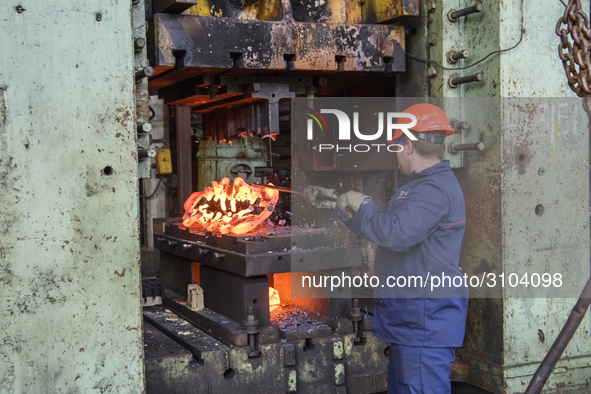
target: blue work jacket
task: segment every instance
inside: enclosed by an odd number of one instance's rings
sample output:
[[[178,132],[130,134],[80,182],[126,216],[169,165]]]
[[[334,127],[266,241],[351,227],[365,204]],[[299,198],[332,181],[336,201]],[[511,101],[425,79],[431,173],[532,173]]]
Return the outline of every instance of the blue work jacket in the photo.
[[[459,347],[463,342],[468,301],[468,290],[459,268],[460,251],[465,228],[465,208],[462,190],[447,161],[443,161],[418,173],[412,172],[409,177],[409,182],[398,189],[390,201],[381,207],[367,199],[359,208],[359,212],[350,219],[337,207],[335,212],[351,230],[378,245],[374,267],[380,283],[374,290],[376,308],[374,313],[373,328],[374,335],[390,342],[410,346],[441,347]]]

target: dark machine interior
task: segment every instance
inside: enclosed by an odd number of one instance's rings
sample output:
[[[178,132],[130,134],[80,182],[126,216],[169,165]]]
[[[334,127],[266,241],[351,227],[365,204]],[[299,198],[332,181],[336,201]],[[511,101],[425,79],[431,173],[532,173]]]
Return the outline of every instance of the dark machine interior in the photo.
[[[292,1],[224,2],[204,10],[188,2],[153,2],[148,9],[148,58],[152,67],[149,82],[150,95],[165,105],[163,147],[170,150],[171,171],[156,173],[165,186],[166,218],[149,218],[147,199],[143,199],[143,227],[153,226],[153,233],[144,231],[143,278],[147,392],[305,392],[370,393],[386,391],[388,343],[371,335],[372,293],[365,291],[334,299],[323,289],[312,289],[303,297],[291,293],[291,281],[307,273],[369,273],[368,244],[346,230],[327,213],[305,206],[299,194],[280,192],[272,214],[256,228],[243,234],[222,234],[182,225],[188,196],[226,178],[242,177],[247,182],[301,191],[307,184],[322,184],[340,191],[370,189],[383,202],[397,187],[396,163],[389,154],[372,155],[361,161],[353,155],[336,154],[327,162],[308,157],[292,157],[291,99],[298,97],[396,97],[396,74],[405,70],[405,28],[397,22],[417,13],[418,1],[398,2],[393,9],[377,11],[363,8],[363,3]],[[292,222],[292,204],[299,204],[306,214]],[[338,171],[344,182],[335,180],[332,171]],[[294,272],[294,261],[302,266]],[[296,171],[298,181],[291,182]],[[144,184],[143,196],[149,192]]]

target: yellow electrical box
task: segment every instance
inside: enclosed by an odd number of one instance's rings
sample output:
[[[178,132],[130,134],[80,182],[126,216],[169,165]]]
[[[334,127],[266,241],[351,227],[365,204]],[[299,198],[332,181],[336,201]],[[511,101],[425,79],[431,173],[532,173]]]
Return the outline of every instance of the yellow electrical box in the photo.
[[[170,149],[167,148],[157,149],[156,162],[156,169],[159,174],[172,174],[172,166]]]

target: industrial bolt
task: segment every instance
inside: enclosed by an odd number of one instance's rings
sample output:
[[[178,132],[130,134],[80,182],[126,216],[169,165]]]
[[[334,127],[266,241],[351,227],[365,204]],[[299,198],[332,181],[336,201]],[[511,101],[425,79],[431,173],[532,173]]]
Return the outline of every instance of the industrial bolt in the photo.
[[[540,167],[538,171],[539,176],[540,175],[544,175],[545,173],[545,169],[544,167]]]
[[[151,66],[147,66],[138,71],[136,71],[135,76],[136,82],[138,82],[143,78],[152,76],[154,73],[154,71],[152,67]]]
[[[223,253],[214,252],[213,257],[213,261],[216,262],[220,262],[225,258],[225,254]]]
[[[353,305],[349,313],[349,318],[353,323],[354,330],[355,334],[354,342],[357,343],[361,342],[362,340],[360,336],[360,323],[363,319],[363,314],[360,310],[359,305],[359,299],[353,299]]]
[[[453,143],[449,145],[449,149],[448,149],[450,154],[457,154],[459,151],[474,150],[482,151],[485,147],[483,143],[479,142],[480,143],[467,144],[463,144]]]
[[[470,53],[466,50],[462,50],[460,51],[450,51],[448,54],[447,59],[450,64],[454,64],[460,59],[464,59],[468,57]]]
[[[138,157],[139,159],[152,158],[156,157],[157,153],[157,152],[155,149],[151,148],[146,149],[142,148],[138,148]]]
[[[432,46],[436,45],[438,41],[438,37],[436,33],[430,33],[428,39],[428,43]]]
[[[257,350],[257,340],[256,336],[260,331],[260,321],[254,314],[254,309],[251,305],[247,309],[247,315],[245,319],[242,323],[247,334],[248,342],[249,347],[250,345],[250,351],[248,354],[249,357],[257,357],[261,355],[261,352]]]
[[[17,5],[15,8],[15,9],[19,14],[27,10],[25,9],[20,5]]]
[[[136,38],[134,42],[134,49],[136,53],[141,51],[145,46],[145,42],[146,43],[144,38],[140,37],[141,38]]]
[[[139,121],[137,123],[137,132],[140,133],[148,133],[152,130],[152,126],[151,123],[147,122]]]
[[[479,82],[483,81],[484,75],[483,77],[483,73],[478,73],[468,76],[458,77],[454,75],[449,79],[448,84],[450,88],[454,88],[458,85],[473,82]]]
[[[427,8],[428,12],[432,13],[436,11],[437,5],[435,1],[433,0],[427,2]]]
[[[432,66],[428,68],[428,76],[432,78],[435,78],[438,74],[437,68]]]
[[[450,22],[456,22],[458,18],[474,13],[478,13],[483,11],[483,7],[482,3],[478,2],[473,5],[473,6],[469,7],[459,10],[450,10],[448,14],[448,18]]]
[[[102,14],[100,13],[96,13],[96,16],[95,17],[96,21],[100,22],[102,19]]]
[[[452,126],[455,130],[457,132],[461,132],[461,130],[465,130],[469,128],[469,123],[466,121],[454,121],[453,123],[452,121]]]

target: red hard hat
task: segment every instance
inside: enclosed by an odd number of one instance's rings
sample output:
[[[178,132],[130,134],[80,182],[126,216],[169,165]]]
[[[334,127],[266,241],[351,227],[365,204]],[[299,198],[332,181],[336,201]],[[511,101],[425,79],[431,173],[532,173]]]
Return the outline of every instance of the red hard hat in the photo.
[[[413,105],[406,109],[403,113],[413,114],[417,120],[417,125],[408,129],[417,132],[445,131],[447,136],[456,133],[443,110],[432,104],[421,103]],[[403,135],[403,131],[397,128],[393,136],[393,141],[397,141]],[[400,118],[398,123],[410,123],[408,118],[404,118],[404,122]]]

